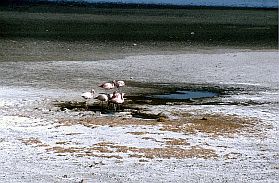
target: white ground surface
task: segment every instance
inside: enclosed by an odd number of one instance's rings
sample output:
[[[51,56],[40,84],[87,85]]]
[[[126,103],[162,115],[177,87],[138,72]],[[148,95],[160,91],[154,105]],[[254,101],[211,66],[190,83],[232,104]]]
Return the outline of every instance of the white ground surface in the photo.
[[[235,50],[215,50],[208,53],[192,53],[165,55],[132,56],[116,60],[65,62],[0,62],[0,182],[119,182],[277,182],[279,178],[279,88],[279,59],[277,50],[263,51]],[[80,125],[64,126],[58,126],[57,119],[64,116],[76,119],[92,114],[88,112],[60,111],[51,105],[54,100],[80,100],[80,94],[101,82],[114,79],[114,78],[139,82],[186,83],[212,84],[218,86],[229,86],[233,88],[242,88],[242,91],[222,98],[223,102],[236,100],[239,104],[254,101],[255,105],[199,105],[149,106],[154,112],[163,112],[177,110],[198,113],[236,114],[245,117],[254,117],[260,119],[265,128],[260,132],[265,135],[253,136],[242,134],[231,137],[219,136],[214,138],[202,133],[194,134],[184,134],[176,132],[161,131],[155,126],[120,126],[116,127],[102,126],[93,128]],[[111,142],[118,145],[124,145],[129,147],[148,148],[163,147],[165,138],[178,138],[185,139],[193,146],[197,145],[205,148],[214,149],[219,157],[206,159],[201,158],[171,159],[158,158],[141,161],[137,158],[133,158],[124,153],[114,152],[113,155],[120,155],[123,159],[90,156],[80,157],[73,153],[58,154],[45,149],[52,147],[60,146],[65,148],[69,147],[86,148],[100,142]],[[147,132],[143,136],[153,138],[157,141],[148,140],[126,132]],[[33,144],[23,143],[32,138],[41,141]],[[131,93],[137,89],[128,86],[125,90]],[[62,145],[58,142],[67,142]],[[102,91],[96,87],[97,92]]]

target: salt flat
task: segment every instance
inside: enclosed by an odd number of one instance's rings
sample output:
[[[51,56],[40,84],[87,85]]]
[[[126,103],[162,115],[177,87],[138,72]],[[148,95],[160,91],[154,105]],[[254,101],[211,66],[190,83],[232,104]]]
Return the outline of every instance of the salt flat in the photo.
[[[46,61],[40,62],[12,61],[0,62],[0,81],[1,85],[0,96],[0,182],[163,182],[277,182],[279,163],[278,157],[279,147],[278,141],[279,131],[278,101],[279,95],[278,50],[211,49],[202,51],[161,54],[143,54],[96,61]],[[148,91],[144,86],[163,84],[185,87],[195,84],[206,88],[215,87],[226,90],[226,94],[207,100],[212,101],[218,100],[217,104],[194,105],[188,104],[156,105],[144,105],[153,114],[163,113],[169,115],[169,119],[155,120],[134,119],[124,113],[106,114],[80,110],[62,110],[54,105],[55,101],[83,101],[79,94],[94,87],[98,93],[103,91],[96,84],[115,79],[123,79],[128,85],[122,90],[129,95],[137,95]]]

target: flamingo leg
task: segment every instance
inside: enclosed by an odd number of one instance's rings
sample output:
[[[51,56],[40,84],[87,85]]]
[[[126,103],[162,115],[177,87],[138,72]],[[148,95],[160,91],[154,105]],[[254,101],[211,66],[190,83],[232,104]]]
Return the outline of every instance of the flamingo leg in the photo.
[[[107,109],[109,109],[109,101],[107,101]]]
[[[103,101],[101,101],[101,110],[105,109],[103,107]]]
[[[85,100],[85,109],[88,110],[88,107],[87,100]]]

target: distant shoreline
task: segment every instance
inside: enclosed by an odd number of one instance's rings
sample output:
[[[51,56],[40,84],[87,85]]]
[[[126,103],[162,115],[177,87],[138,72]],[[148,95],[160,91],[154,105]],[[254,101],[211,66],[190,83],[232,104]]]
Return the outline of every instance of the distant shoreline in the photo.
[[[59,1],[61,2],[53,1],[36,1],[28,0],[30,1],[9,0],[5,0],[0,2],[0,6],[17,7],[17,8],[27,6],[36,6],[43,5],[54,6],[83,7],[104,8],[115,8],[142,9],[203,9],[236,10],[275,10],[279,8],[277,7],[253,7],[233,6],[213,6],[199,5],[201,6],[195,5],[184,5],[162,4],[157,4],[131,3],[127,3],[105,2],[69,2]]]
[[[101,42],[105,43],[110,42],[132,42],[140,43],[149,42],[150,44],[162,42],[167,43],[173,43],[177,42],[189,47],[197,46],[212,47],[223,47],[268,48],[274,48],[278,49],[278,11],[274,9],[216,9],[212,8],[204,9],[196,8],[186,9],[150,8],[144,8],[128,7],[124,8],[113,6],[104,6],[108,4],[99,4],[99,7],[93,6],[87,6],[80,4],[75,5],[50,4],[52,3],[41,4],[17,5],[0,6],[0,40],[17,39],[33,39],[51,41],[60,41]]]

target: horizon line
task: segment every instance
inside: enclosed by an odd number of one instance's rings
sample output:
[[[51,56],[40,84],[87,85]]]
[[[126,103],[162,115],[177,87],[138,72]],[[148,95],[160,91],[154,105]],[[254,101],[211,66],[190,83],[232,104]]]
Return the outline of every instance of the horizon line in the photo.
[[[113,7],[140,8],[171,8],[175,9],[192,8],[207,8],[226,9],[278,9],[278,6],[263,7],[261,6],[235,6],[207,5],[190,5],[192,4],[187,5],[166,3],[147,3],[141,2],[137,3],[129,2],[108,2],[102,1],[98,2],[80,1],[72,0],[68,1],[60,0],[34,0],[20,1],[16,0],[12,1],[9,0],[8,2],[2,1],[1,0],[0,5],[13,5],[11,4],[18,5],[39,4],[53,4],[64,5],[62,4],[69,5],[73,5],[80,6],[89,5],[93,6],[106,7],[106,6]]]

